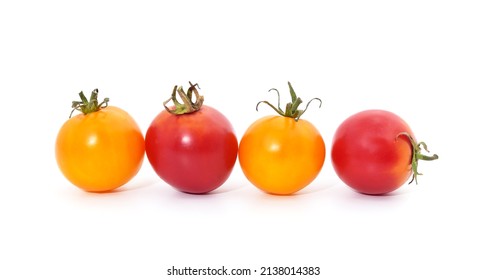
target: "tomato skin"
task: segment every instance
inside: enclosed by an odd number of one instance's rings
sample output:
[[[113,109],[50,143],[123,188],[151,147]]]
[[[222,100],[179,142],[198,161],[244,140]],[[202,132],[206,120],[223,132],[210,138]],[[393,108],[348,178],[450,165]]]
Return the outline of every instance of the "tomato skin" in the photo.
[[[414,137],[410,128],[406,122],[394,113],[382,110],[366,110],[351,116],[342,123],[336,131],[333,140],[331,155],[333,166],[340,179],[350,187],[361,193],[376,195],[389,193],[397,189],[405,183],[412,173],[411,163],[413,150],[412,144],[406,137],[398,136],[402,132],[407,132],[410,136]]]
[[[136,175],[142,166],[144,154],[144,140],[140,129],[132,117],[127,112],[117,107],[109,106],[98,111],[87,114],[79,114],[66,121],[58,133],[55,146],[56,158],[60,170],[71,183],[88,192],[104,192],[113,190],[125,184]]]
[[[198,194],[210,192],[222,185],[229,177],[236,161],[238,146],[238,141],[231,124],[225,116],[211,106],[203,105],[200,110],[188,114],[174,115],[164,110],[158,114],[149,127],[146,134],[146,152],[150,163],[159,177],[173,187],[183,192]]]
[[[324,163],[325,155],[325,144],[318,130],[309,122],[303,119],[296,121],[292,118],[279,116],[267,116],[256,121],[249,127],[240,141],[239,154],[239,161],[244,174],[253,185],[270,194],[287,195],[297,192],[311,183],[318,175]]]

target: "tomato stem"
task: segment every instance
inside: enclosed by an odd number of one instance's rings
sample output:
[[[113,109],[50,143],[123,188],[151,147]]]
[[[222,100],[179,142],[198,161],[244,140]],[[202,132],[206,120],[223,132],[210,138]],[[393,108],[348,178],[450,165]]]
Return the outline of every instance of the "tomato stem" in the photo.
[[[414,180],[418,185],[418,175],[422,175],[424,174],[418,172],[418,160],[424,160],[429,161],[436,160],[439,158],[437,154],[433,154],[432,156],[425,155],[421,153],[422,147],[426,152],[430,152],[429,151],[425,142],[421,142],[417,143],[409,133],[405,132],[400,132],[396,137],[396,139],[401,136],[406,136],[407,138],[410,142],[412,146],[412,158],[411,162],[412,166],[412,170],[413,174],[412,179],[409,183],[410,185]]]
[[[90,99],[89,101],[88,101],[82,90],[79,94],[81,101],[73,101],[72,104],[73,111],[72,109],[70,116],[69,114],[69,118],[71,118],[74,111],[76,110],[81,111],[84,115],[94,112],[99,111],[99,110],[108,106],[109,98],[104,98],[104,100],[100,103],[98,103],[98,89],[94,89],[91,94]]]
[[[278,90],[274,88],[270,89],[269,92],[274,91],[277,93],[278,98],[278,102],[277,106],[275,106],[266,100],[258,102],[256,106],[256,110],[258,111],[258,108],[261,103],[265,103],[278,113],[279,115],[292,118],[296,121],[298,121],[308,108],[310,103],[315,100],[320,101],[319,108],[322,106],[322,101],[318,98],[314,98],[309,101],[306,106],[304,110],[297,109],[303,102],[301,98],[297,96],[290,82],[288,82],[289,89],[291,97],[291,102],[287,103],[284,112],[280,106],[280,94]]]
[[[199,95],[197,88],[199,88],[198,84],[193,84],[189,82],[190,86],[187,93],[184,91],[182,86],[174,86],[173,91],[170,98],[166,100],[163,104],[166,110],[170,113],[176,115],[191,113],[199,110],[202,106],[205,98],[201,95]],[[167,105],[171,100],[175,106],[173,108],[169,108]],[[176,92],[182,100],[182,103],[178,102]],[[196,101],[192,101],[194,92],[195,97]]]

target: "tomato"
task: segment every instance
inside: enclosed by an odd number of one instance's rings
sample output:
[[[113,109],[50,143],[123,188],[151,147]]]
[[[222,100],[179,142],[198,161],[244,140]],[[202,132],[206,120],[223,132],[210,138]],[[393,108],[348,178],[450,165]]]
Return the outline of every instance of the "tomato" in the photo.
[[[171,99],[167,100],[164,104],[172,100],[176,106],[173,110],[168,108],[157,115],[149,127],[146,134],[146,154],[151,165],[160,178],[173,187],[183,192],[197,194],[207,193],[221,186],[229,177],[236,161],[238,146],[237,138],[231,124],[225,116],[215,109],[206,105],[202,105],[203,100],[197,91],[196,86],[191,84],[187,94],[183,91],[182,87],[174,87],[174,91]],[[176,89],[185,103],[178,103],[175,97]],[[192,93],[196,93],[196,102],[192,103]]]
[[[332,164],[339,178],[350,187],[361,193],[376,195],[392,192],[401,186],[413,175],[412,181],[417,179],[417,175],[422,175],[417,171],[418,159],[431,160],[438,159],[437,155],[430,156],[422,155],[420,150],[424,148],[427,152],[427,147],[424,142],[416,143],[414,135],[408,124],[396,114],[382,110],[366,110],[351,116],[341,123],[334,135],[331,151]]]
[[[66,121],[58,133],[55,146],[56,158],[60,170],[71,183],[86,191],[93,192],[103,192],[115,189],[123,185],[136,175],[141,167],[144,155],[144,141],[142,133],[134,119],[125,111],[117,107],[107,105],[108,99],[100,104],[96,102],[98,90],[94,89],[89,103],[81,91],[80,95],[84,102],[73,102],[73,107],[84,112],[75,116]]]
[[[291,92],[292,102],[288,104],[286,112],[280,109],[280,103],[278,109],[266,101],[262,101],[275,109],[282,116],[266,116],[254,122],[245,132],[240,142],[239,153],[239,161],[244,174],[251,183],[261,190],[271,194],[282,195],[287,195],[297,192],[311,183],[318,175],[324,163],[325,157],[325,144],[321,135],[311,122],[299,118],[306,111],[296,109],[302,101],[296,95],[290,83],[288,83]]]

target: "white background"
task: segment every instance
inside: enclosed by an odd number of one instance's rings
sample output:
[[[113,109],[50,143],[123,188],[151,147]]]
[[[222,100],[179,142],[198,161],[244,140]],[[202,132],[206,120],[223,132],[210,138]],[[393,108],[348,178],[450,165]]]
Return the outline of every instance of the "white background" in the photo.
[[[0,279],[179,279],[167,276],[166,270],[173,266],[248,268],[259,271],[261,266],[320,266],[320,277],[287,277],[293,279],[480,279],[486,278],[484,215],[486,211],[484,173],[484,102],[486,66],[486,8],[483,1],[174,1],[168,4],[161,1],[1,1],[0,6],[1,181],[0,198]],[[376,108],[394,111],[407,121],[419,139],[427,142],[431,151],[440,155],[439,161],[420,163],[419,185],[407,185],[387,197],[365,196],[354,192],[338,181],[328,156],[318,179],[293,197],[267,196],[248,183],[238,165],[225,185],[210,195],[196,196],[179,193],[162,182],[151,169],[147,160],[138,176],[116,192],[105,194],[86,194],[70,184],[58,170],[54,156],[55,135],[69,115],[71,102],[82,89],[87,94],[99,87],[101,98],[110,97],[110,104],[124,108],[136,119],[144,133],[175,85],[186,85],[189,80],[199,83],[207,104],[217,108],[232,122],[239,139],[253,121],[272,112],[266,108],[256,112],[254,106],[260,99],[277,100],[267,90],[276,86],[288,102],[286,81],[291,81],[297,93],[306,101],[315,96],[323,99],[323,108],[312,105],[304,117],[313,122],[322,133],[329,152],[334,131],[344,118],[361,110]],[[262,279],[266,277],[253,275],[236,279]],[[206,279],[202,277],[184,277],[180,279]]]

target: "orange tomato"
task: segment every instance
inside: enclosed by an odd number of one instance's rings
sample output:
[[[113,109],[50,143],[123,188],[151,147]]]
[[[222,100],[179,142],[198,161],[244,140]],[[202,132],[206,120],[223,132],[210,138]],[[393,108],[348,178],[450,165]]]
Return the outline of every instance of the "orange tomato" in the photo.
[[[318,130],[308,121],[301,119],[297,121],[291,118],[276,116],[267,116],[258,120],[249,127],[241,140],[239,151],[239,162],[244,173],[251,183],[263,191],[273,194],[291,194],[300,190],[312,182],[321,170],[325,157],[325,144]]]
[[[141,167],[143,160],[145,149],[143,136],[137,124],[131,116],[122,109],[112,106],[102,107],[97,111],[74,116],[64,123],[59,132],[56,141],[55,150],[57,163],[64,176],[73,184],[86,191],[93,192],[103,192],[115,189],[123,185],[136,175]]]
[[[299,110],[289,114],[283,112],[279,107],[276,111],[283,116],[266,116],[253,123],[247,130],[240,141],[239,152],[239,162],[244,174],[253,185],[270,194],[287,195],[298,191],[310,184],[318,175],[324,163],[326,150],[322,136],[313,124],[303,119],[299,119],[303,111]],[[289,82],[293,100],[297,100]]]

